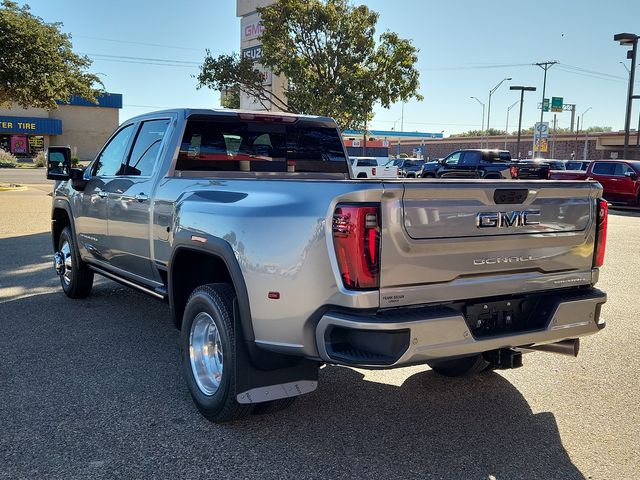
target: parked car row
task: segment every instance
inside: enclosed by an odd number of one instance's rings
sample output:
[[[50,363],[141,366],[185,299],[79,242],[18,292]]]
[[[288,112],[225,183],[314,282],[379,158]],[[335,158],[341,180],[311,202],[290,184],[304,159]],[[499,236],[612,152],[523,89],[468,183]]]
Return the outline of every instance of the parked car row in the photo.
[[[550,159],[512,159],[509,151],[503,150],[475,149],[456,150],[442,159],[427,161],[419,159],[403,158],[393,159],[370,157],[351,157],[353,173],[356,178],[456,178],[537,180],[541,179],[564,180],[597,180],[604,187],[604,197],[611,202],[640,205],[640,161],[610,160],[586,161]]]

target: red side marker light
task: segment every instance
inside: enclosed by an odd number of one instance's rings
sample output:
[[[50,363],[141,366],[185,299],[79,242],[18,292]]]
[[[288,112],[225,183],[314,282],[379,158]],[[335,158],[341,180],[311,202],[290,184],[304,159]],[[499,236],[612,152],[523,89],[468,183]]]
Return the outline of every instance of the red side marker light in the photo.
[[[274,291],[270,291],[272,292],[268,292],[268,297],[269,299],[278,300],[280,299],[280,292]]]

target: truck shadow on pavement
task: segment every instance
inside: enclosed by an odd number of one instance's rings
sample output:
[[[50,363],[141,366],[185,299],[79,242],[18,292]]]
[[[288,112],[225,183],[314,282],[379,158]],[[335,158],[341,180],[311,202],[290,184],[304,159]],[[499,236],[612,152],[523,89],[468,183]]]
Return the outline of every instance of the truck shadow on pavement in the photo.
[[[290,408],[274,415],[254,416],[236,423],[217,425],[207,422],[197,413],[182,379],[179,364],[178,337],[165,304],[105,280],[97,284],[91,297],[81,301],[68,300],[61,292],[52,269],[32,269],[23,265],[17,274],[0,276],[0,285],[28,289],[46,284],[47,290],[33,296],[0,297],[0,426],[0,462],[7,477],[174,478],[409,478],[483,479],[491,475],[498,479],[537,478],[584,479],[564,449],[553,413],[534,413],[522,394],[500,374],[492,372],[465,379],[445,379],[428,369],[403,377],[401,371],[392,374],[403,383],[399,386],[370,380],[386,378],[377,373],[364,379],[360,371],[338,367],[322,368],[318,391],[302,397]],[[48,235],[26,244],[49,252]],[[0,239],[0,251],[9,245],[25,239]],[[15,260],[4,257],[0,262],[3,269]],[[31,259],[36,266],[44,262],[39,256]]]

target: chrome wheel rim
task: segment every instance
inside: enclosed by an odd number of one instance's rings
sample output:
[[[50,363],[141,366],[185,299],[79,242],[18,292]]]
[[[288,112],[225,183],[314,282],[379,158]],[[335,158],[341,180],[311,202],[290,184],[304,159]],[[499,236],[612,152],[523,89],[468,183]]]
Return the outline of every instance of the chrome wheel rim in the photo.
[[[71,252],[71,248],[69,242],[65,240],[62,245],[60,251],[61,256],[62,254],[62,280],[66,285],[70,285],[72,280],[73,268],[73,264]]]
[[[207,312],[200,312],[195,318],[191,326],[189,349],[191,367],[193,376],[198,387],[204,395],[209,396],[215,394],[219,387],[222,379],[223,369],[223,355],[222,342],[219,331],[212,317]]]

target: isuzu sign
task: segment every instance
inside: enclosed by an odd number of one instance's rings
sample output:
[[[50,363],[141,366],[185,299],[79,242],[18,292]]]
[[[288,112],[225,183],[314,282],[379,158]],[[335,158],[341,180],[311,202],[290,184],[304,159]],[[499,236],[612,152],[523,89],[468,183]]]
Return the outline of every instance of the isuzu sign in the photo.
[[[481,212],[476,215],[476,224],[477,228],[497,228],[520,227],[539,224],[540,210],[521,210],[523,211],[499,212]]]

